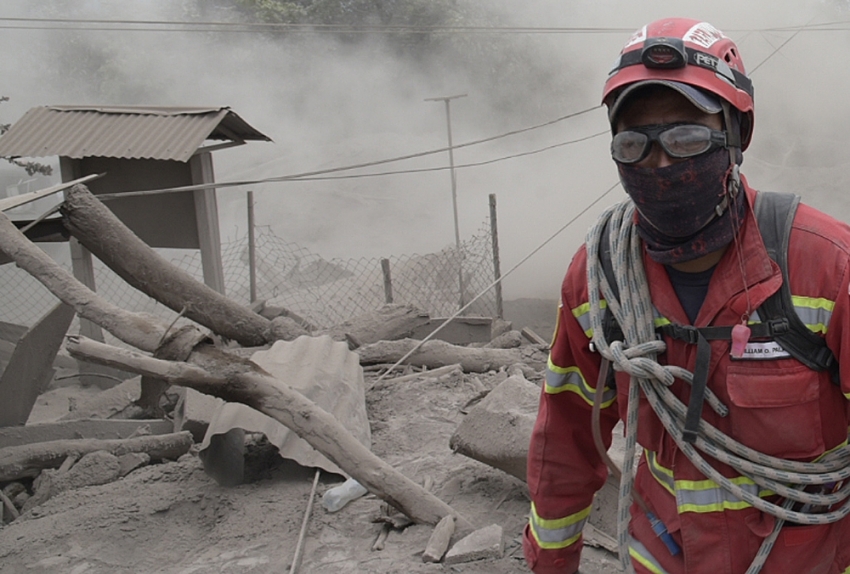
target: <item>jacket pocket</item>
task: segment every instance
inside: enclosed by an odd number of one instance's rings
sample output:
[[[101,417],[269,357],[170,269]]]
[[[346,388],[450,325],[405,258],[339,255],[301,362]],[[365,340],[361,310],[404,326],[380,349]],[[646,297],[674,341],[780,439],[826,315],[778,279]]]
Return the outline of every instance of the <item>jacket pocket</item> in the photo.
[[[816,372],[794,360],[792,365],[784,368],[767,370],[763,367],[730,365],[727,371],[727,390],[731,401],[729,414],[733,438],[749,447],[769,455],[786,458],[808,458],[821,454],[824,450],[824,444],[819,403],[819,378]]]
[[[767,572],[804,572],[808,574],[839,574],[840,570],[836,562],[838,549],[837,528],[833,523],[822,525],[786,525],[781,530],[762,571]]]

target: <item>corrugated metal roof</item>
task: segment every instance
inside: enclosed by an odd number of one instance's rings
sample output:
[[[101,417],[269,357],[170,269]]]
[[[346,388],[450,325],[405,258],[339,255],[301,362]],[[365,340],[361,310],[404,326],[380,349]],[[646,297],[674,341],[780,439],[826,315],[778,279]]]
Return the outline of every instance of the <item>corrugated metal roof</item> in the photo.
[[[188,161],[195,151],[207,140],[233,141],[241,143],[248,140],[271,141],[268,137],[255,129],[227,107],[210,108],[125,106],[121,107],[69,106],[44,106],[30,109],[0,140],[0,157],[36,157],[59,156],[77,159],[85,157],[102,157]]]
[[[255,352],[251,357],[252,361],[272,375],[276,380],[303,395],[338,421],[364,446],[371,449],[371,432],[366,410],[364,377],[357,353],[350,351],[346,343],[333,340],[327,335],[312,337],[303,335],[292,341],[277,341],[267,350]],[[328,472],[341,474],[339,467],[278,421],[240,403],[223,403],[211,417],[208,429],[200,448],[204,450],[209,447],[211,436],[225,433],[234,428],[265,434],[270,443],[275,445],[282,457],[293,460],[305,467],[318,467]],[[220,459],[218,466],[226,461]],[[208,451],[207,456],[216,456]]]

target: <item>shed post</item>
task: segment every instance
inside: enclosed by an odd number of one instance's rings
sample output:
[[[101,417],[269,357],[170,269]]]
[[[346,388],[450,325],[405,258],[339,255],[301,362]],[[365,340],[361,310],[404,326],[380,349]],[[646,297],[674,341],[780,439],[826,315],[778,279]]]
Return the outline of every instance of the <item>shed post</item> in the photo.
[[[216,195],[215,188],[193,191],[196,214],[196,218],[203,270],[204,283],[221,294],[225,295],[225,287],[221,254],[221,246]],[[190,164],[193,184],[205,184],[214,182],[212,158],[209,152],[195,154],[191,159]]]
[[[92,255],[76,238],[72,237],[68,240],[72,262],[72,275],[92,291],[96,293],[96,287]],[[62,181],[71,181],[82,176],[79,162],[66,157],[60,157],[60,170]],[[80,316],[80,334],[97,341],[104,342],[104,336],[100,326]]]

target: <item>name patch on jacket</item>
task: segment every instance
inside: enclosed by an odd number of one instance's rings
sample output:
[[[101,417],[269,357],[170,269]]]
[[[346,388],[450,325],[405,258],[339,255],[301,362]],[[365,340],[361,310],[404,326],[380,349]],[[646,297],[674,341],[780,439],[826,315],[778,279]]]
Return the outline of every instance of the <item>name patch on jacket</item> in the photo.
[[[789,353],[781,347],[781,345],[775,341],[767,342],[748,342],[742,356],[739,360],[772,360],[792,357]]]

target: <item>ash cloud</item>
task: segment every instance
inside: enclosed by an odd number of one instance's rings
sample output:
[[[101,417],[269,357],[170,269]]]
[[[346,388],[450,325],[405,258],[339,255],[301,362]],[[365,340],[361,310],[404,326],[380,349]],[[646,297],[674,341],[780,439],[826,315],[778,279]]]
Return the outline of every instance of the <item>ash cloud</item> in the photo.
[[[227,105],[275,142],[253,143],[214,154],[218,181],[259,179],[358,163],[445,147],[446,122],[443,104],[424,99],[466,93],[451,104],[453,139],[457,144],[524,127],[597,106],[607,71],[631,31],[656,18],[677,15],[709,20],[737,41],[756,87],[756,131],[742,170],[756,188],[799,192],[812,204],[850,219],[850,205],[843,199],[846,117],[840,104],[848,76],[833,56],[847,52],[850,31],[769,31],[765,30],[847,19],[846,1],[713,2],[669,1],[629,2],[625,0],[526,0],[469,0],[485,25],[542,27],[607,28],[610,32],[533,34],[505,33],[455,35],[420,59],[402,54],[380,34],[358,42],[341,42],[326,35],[293,35],[287,39],[255,33],[6,29],[0,39],[5,56],[0,62],[9,101],[0,106],[2,122],[15,122],[29,107],[52,104]],[[450,179],[448,170],[369,178],[282,183],[218,190],[223,239],[244,236],[246,225],[245,190],[254,190],[258,225],[270,225],[278,235],[327,257],[377,257],[436,251],[454,242]],[[503,272],[511,268],[618,181],[605,136],[535,154],[456,171],[461,237],[481,229],[488,217],[488,194],[497,194]],[[0,16],[17,17],[200,21],[221,18],[221,13],[199,11],[195,1],[4,1]],[[599,211],[624,196],[618,188],[574,222],[505,281],[505,298],[534,297],[556,298],[564,269]],[[454,152],[458,166],[524,153],[607,130],[604,111],[598,109],[551,126]],[[378,167],[374,172],[447,166],[446,154]]]

